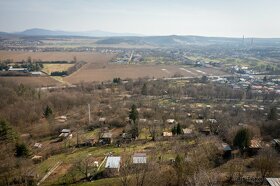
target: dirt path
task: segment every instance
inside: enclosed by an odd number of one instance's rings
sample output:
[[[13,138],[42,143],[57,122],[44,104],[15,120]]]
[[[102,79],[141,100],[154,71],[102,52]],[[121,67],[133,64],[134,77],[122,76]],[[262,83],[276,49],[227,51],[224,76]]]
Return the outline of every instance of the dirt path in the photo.
[[[99,166],[97,170],[97,172],[98,172],[107,159],[108,156],[106,156]]]
[[[38,185],[39,185],[45,181],[56,169],[60,166],[62,162],[60,162],[60,161],[56,163],[45,175],[37,184]]]

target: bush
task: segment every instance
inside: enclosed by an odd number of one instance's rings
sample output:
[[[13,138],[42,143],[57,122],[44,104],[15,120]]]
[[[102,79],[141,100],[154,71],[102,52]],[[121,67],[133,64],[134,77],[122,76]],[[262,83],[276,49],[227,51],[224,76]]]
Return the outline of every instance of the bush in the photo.
[[[16,144],[16,151],[15,156],[18,157],[28,157],[29,155],[29,150],[27,146],[25,145],[27,144],[22,143],[20,144]]]
[[[51,72],[51,76],[64,76],[68,75],[68,72],[66,71],[54,71],[56,72]]]
[[[121,79],[119,78],[113,78],[113,83],[118,84],[122,83],[121,82]]]
[[[120,128],[121,127],[125,127],[126,124],[123,122],[117,119],[112,119],[114,120],[109,121],[109,126],[111,127],[115,127]]]

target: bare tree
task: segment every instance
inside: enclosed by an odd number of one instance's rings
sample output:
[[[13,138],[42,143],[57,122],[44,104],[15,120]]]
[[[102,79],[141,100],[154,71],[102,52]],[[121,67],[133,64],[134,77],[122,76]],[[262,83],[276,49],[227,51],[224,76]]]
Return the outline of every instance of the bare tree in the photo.
[[[218,182],[218,175],[217,173],[212,171],[208,171],[204,169],[200,169],[199,171],[195,173],[191,176],[188,176],[188,177],[185,184],[187,185],[194,186],[199,186],[203,185],[212,186],[216,186],[221,185]]]
[[[268,176],[271,176],[277,167],[277,154],[275,150],[271,148],[263,148],[265,149],[261,149],[258,156],[256,158],[254,164],[256,168],[259,172],[261,176],[263,179]]]
[[[176,173],[177,179],[177,185],[179,186],[183,184],[183,176],[185,175],[185,171],[186,167],[185,161],[183,157],[179,155],[177,155],[175,159],[175,161],[173,167]]]
[[[133,170],[133,171],[135,174],[136,184],[134,185],[138,186],[142,186],[146,185],[146,178],[149,170],[147,169],[149,169],[149,165],[147,163],[145,164],[138,164],[134,165]]]
[[[159,130],[158,127],[160,126],[156,126],[159,124],[154,122],[149,122],[148,125],[149,132],[151,137],[152,137],[152,141],[156,141],[156,138]]]
[[[123,186],[127,186],[131,185],[132,178],[131,175],[131,158],[125,157],[124,156],[121,164],[120,173],[120,181]]]
[[[242,159],[234,159],[230,161],[227,164],[226,171],[228,174],[228,181],[231,182],[236,178],[238,179],[238,178],[242,177],[242,176],[244,172],[244,163]]]
[[[94,174],[95,173],[97,169],[96,167],[92,165],[92,159],[89,158],[91,157],[85,157],[87,158],[81,159],[75,162],[74,167],[77,171],[84,175],[84,177],[88,180],[90,175]]]

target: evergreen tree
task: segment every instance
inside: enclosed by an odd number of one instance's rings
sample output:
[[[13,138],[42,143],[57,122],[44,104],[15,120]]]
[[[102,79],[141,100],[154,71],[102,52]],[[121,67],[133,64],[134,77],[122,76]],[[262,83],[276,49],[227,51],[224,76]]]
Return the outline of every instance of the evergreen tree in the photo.
[[[239,130],[238,130],[235,136],[233,143],[233,145],[238,147],[241,151],[242,152],[247,148],[249,147],[251,138],[250,134],[248,129],[244,128],[243,128]]]
[[[119,78],[113,78],[113,83],[118,84],[122,83],[121,82],[121,79]]]
[[[181,125],[178,123],[177,125],[173,127],[171,132],[172,132],[173,135],[179,135],[183,133],[183,131]]]
[[[148,92],[146,83],[145,82],[142,88],[141,93],[143,95],[148,95]]]
[[[176,130],[177,135],[179,135],[183,133],[182,129],[180,124],[178,122]]]
[[[137,124],[134,124],[131,130],[132,139],[133,138],[135,139],[138,138],[139,134],[139,132]]]
[[[138,113],[137,108],[135,104],[134,103],[131,107],[129,114],[129,119],[133,121],[134,125],[135,124],[137,119],[138,119]]]
[[[47,106],[44,112],[44,116],[47,118],[49,118],[53,113],[52,109],[47,105]]]
[[[10,130],[10,128],[7,123],[6,121],[2,120],[0,122],[0,138],[3,139],[1,138],[6,138],[7,135],[9,130]]]
[[[132,122],[133,120],[131,132],[133,138],[137,138],[139,136],[138,123],[137,125],[136,121],[138,118],[138,113],[137,108],[135,104],[134,103],[131,107],[131,109],[129,113],[129,118]]]
[[[173,135],[176,135],[177,133],[177,129],[175,125],[172,129],[172,131],[171,131]]]
[[[29,150],[27,146],[25,145],[27,144],[22,143],[20,144],[16,144],[16,151],[15,156],[18,157],[28,157],[29,153]]]
[[[6,140],[15,141],[17,139],[17,135],[15,131],[12,128],[8,122],[4,120],[0,120],[0,140]]]

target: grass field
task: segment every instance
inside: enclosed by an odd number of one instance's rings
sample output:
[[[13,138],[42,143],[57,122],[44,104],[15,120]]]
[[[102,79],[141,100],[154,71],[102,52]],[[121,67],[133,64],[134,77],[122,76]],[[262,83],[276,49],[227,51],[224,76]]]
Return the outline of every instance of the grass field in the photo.
[[[71,67],[75,65],[73,64],[46,64],[42,65],[44,66],[42,70],[44,72],[48,74],[51,74],[52,72],[59,71],[66,71]]]

